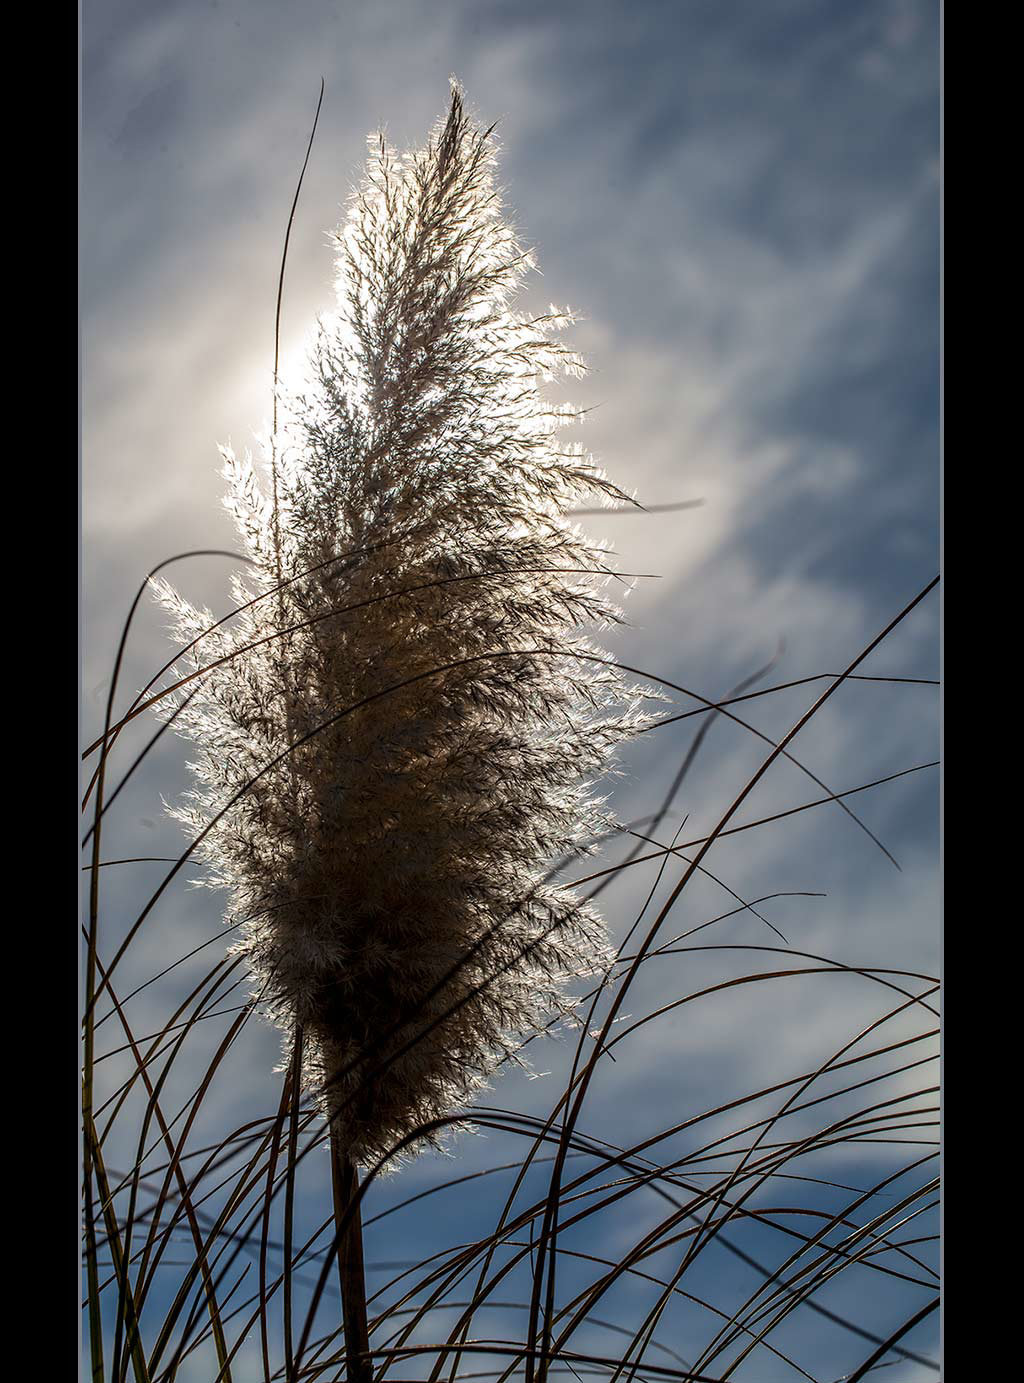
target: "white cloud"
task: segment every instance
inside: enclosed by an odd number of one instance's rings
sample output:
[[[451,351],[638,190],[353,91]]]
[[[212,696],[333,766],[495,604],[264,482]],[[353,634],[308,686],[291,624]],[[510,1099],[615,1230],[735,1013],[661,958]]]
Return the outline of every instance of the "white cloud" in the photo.
[[[274,295],[283,230],[322,70],[328,78],[325,111],[292,239],[282,340],[289,369],[313,313],[330,304],[331,252],[324,241],[362,156],[364,133],[383,118],[399,144],[416,139],[441,108],[452,69],[483,118],[501,117],[509,197],[545,271],[528,301],[578,297],[586,318],[573,334],[594,372],[560,391],[595,409],[578,435],[618,483],[652,504],[703,497],[702,509],[586,520],[590,532],[613,539],[626,569],[661,573],[631,593],[617,652],[714,698],[787,643],[775,680],[840,669],[910,594],[865,551],[853,574],[828,566],[828,556],[858,532],[870,536],[868,499],[894,530],[935,501],[926,475],[894,469],[881,493],[864,495],[878,462],[871,438],[808,434],[783,405],[846,380],[837,366],[906,368],[904,342],[892,339],[892,268],[912,246],[933,189],[922,173],[857,192],[840,233],[814,202],[850,191],[827,165],[833,144],[795,164],[794,141],[816,117],[801,104],[802,62],[718,71],[721,90],[754,91],[728,121],[704,94],[652,158],[629,164],[646,116],[679,113],[680,87],[636,85],[637,104],[595,117],[586,75],[564,66],[579,37],[555,20],[508,30],[495,8],[388,6],[309,8],[295,27],[269,5],[192,20],[147,16],[105,44],[100,67],[87,79],[84,142],[85,414],[86,690],[103,685],[123,614],[145,569],[172,550],[234,543],[219,501],[217,442],[244,447],[269,416]],[[921,815],[926,787],[911,778],[850,801],[901,859],[899,875],[835,805],[722,841],[706,863],[745,898],[783,889],[823,889],[829,896],[764,905],[795,947],[858,962],[928,970],[936,955],[934,851]],[[877,985],[829,977],[767,983],[684,1008],[624,1041],[586,1106],[587,1129],[622,1139],[721,1097],[806,1068],[886,1001]],[[936,719],[930,688],[845,687],[793,748],[830,786],[841,790],[932,756]],[[170,737],[111,814],[105,855],[176,854],[181,838],[162,817],[158,796],[184,783],[178,748]],[[718,722],[661,835],[690,813],[685,836],[709,829],[766,750],[742,731]],[[217,931],[220,900],[175,886],[152,914],[124,976],[122,991]],[[251,1024],[218,1090],[221,1119],[237,1122],[269,1112],[276,1097],[277,1035]],[[624,817],[650,812],[674,774],[699,720],[632,747],[614,802]],[[741,197],[785,156],[791,193],[817,233],[792,246],[750,217]],[[625,1006],[637,1016],[735,965],[729,956],[658,961]],[[934,675],[935,602],[916,611],[867,670]],[[104,875],[104,955],[154,886],[162,865],[136,865]],[[569,1061],[569,1043],[532,1047],[546,1080],[502,1079],[491,1102],[546,1111]],[[744,821],[820,795],[793,767],[777,764],[739,814]],[[128,652],[122,695],[143,684],[167,652],[158,617],[145,606]],[[664,926],[668,937],[735,905],[718,885],[695,880]],[[821,688],[818,684],[740,710],[767,733],[781,734]],[[618,936],[628,927],[654,876],[640,867],[601,898]],[[172,574],[192,596],[226,609],[226,563],[210,560]],[[138,1032],[158,1029],[186,974],[184,967],[130,1005]],[[460,1169],[521,1151],[518,1141],[498,1135],[459,1143]],[[913,53],[918,12],[892,7],[886,63]],[[766,928],[747,913],[696,937],[775,945]],[[147,134],[138,108],[162,84],[179,82],[179,98],[150,110],[167,128]],[[397,1199],[438,1175],[435,1159],[423,1159],[385,1194]],[[221,1026],[213,1022],[172,1091],[181,1099]],[[928,539],[906,530],[911,564],[929,566]],[[154,728],[140,724],[122,747],[123,766]],[[899,83],[877,83],[862,99],[898,101]],[[919,1371],[900,1364],[889,1374],[916,1383]],[[223,953],[218,940],[186,972]],[[892,142],[903,138],[894,105]],[[845,399],[819,400],[838,414]]]

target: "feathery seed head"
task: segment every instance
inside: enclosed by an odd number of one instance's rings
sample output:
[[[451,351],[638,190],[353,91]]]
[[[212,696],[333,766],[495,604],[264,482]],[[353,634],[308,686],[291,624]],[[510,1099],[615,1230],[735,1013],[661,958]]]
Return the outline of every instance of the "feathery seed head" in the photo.
[[[376,1159],[425,1122],[459,1109],[535,1026],[571,1008],[565,981],[601,969],[608,957],[604,928],[595,911],[545,880],[545,866],[605,827],[606,816],[591,787],[618,742],[646,722],[636,707],[641,696],[578,631],[618,617],[603,593],[608,559],[564,515],[583,498],[624,499],[579,447],[561,445],[558,433],[575,414],[546,402],[539,386],[561,370],[578,374],[581,362],[552,338],[569,314],[517,315],[511,301],[530,260],[501,216],[490,133],[473,125],[455,88],[449,110],[422,151],[398,156],[378,138],[338,242],[338,313],[321,324],[309,394],[293,403],[286,449],[270,453],[271,490],[248,458],[223,449],[229,506],[253,568],[233,583],[240,613],[199,640],[189,655],[197,668],[225,659],[170,701],[173,710],[199,686],[174,722],[197,746],[196,788],[178,815],[193,830],[223,814],[201,846],[212,884],[228,888],[264,1007],[287,1032],[304,1029],[306,1069],[356,1160]],[[157,592],[186,642],[197,638],[213,621],[160,582]]]

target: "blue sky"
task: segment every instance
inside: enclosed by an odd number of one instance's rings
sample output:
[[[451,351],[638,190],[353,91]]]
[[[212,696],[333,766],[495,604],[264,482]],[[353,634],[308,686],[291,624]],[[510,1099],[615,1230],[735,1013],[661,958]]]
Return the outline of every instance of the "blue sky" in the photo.
[[[171,552],[234,542],[219,496],[217,442],[248,446],[269,417],[275,300],[282,235],[322,76],[326,100],[291,241],[283,315],[284,362],[295,373],[314,314],[332,304],[332,259],[325,233],[337,223],[371,131],[384,124],[397,145],[417,144],[444,107],[451,73],[485,124],[497,119],[505,202],[542,269],[526,289],[526,304],[569,303],[582,314],[573,336],[592,373],[563,394],[592,408],[584,439],[615,481],[651,505],[701,498],[700,509],[588,521],[593,534],[614,540],[623,569],[659,573],[628,596],[629,627],[608,642],[617,656],[715,698],[785,647],[774,681],[839,670],[939,569],[939,9],[931,0],[578,3],[182,3],[172,7],[84,0],[83,24],[81,259],[83,367],[84,708],[87,736],[98,728],[120,621],[146,568]],[[933,769],[860,795],[854,808],[900,860],[900,874],[835,805],[721,842],[710,866],[746,897],[784,890],[817,890],[827,897],[778,901],[766,913],[796,947],[846,961],[935,972],[938,963],[937,780]],[[714,1091],[767,1081],[836,1045],[872,1007],[855,985],[795,982],[642,1029],[593,1097],[590,1130],[613,1138],[625,1111],[638,1138],[672,1108],[710,1103]],[[837,791],[937,758],[938,702],[934,687],[863,683],[845,688],[798,739],[800,758]],[[181,746],[164,742],[113,811],[104,856],[173,855],[181,846],[160,805],[186,785]],[[752,736],[717,723],[663,833],[689,813],[684,839],[708,829],[762,755]],[[691,741],[693,720],[640,742],[626,754],[612,803],[626,820],[653,812]],[[133,962],[141,978],[217,931],[216,897],[179,888],[152,915]],[[872,658],[867,673],[937,677],[939,601],[934,593]],[[235,1123],[276,1099],[276,1037],[251,1024],[221,1107]],[[803,1313],[787,1331],[812,1375],[830,1380],[867,1351]],[[721,954],[665,963],[629,999],[634,1016],[737,962]],[[106,952],[159,877],[156,863],[105,871]],[[121,696],[134,692],[169,655],[157,610],[143,607],[128,651]],[[749,806],[748,820],[821,795],[793,767],[777,764]],[[227,562],[205,558],[169,573],[190,598],[227,609]],[[612,932],[621,937],[654,878],[635,869],[601,897]],[[805,688],[751,703],[747,718],[766,734],[783,733],[814,695]],[[394,1241],[381,1229],[368,1258],[405,1258],[439,1231],[429,1200]],[[720,889],[702,882],[668,924],[670,936],[727,908]],[[139,1031],[151,1031],[184,982],[181,969],[135,1002]],[[550,1081],[502,1081],[492,1103],[541,1110],[553,1095]],[[859,1299],[854,1282],[831,1299],[893,1328],[912,1308]],[[455,1145],[468,1170],[510,1152],[498,1136]],[[719,940],[774,944],[749,918],[724,924]],[[859,1184],[881,1151],[848,1154],[840,1179]],[[427,1157],[402,1174],[409,1194],[439,1172]],[[885,1371],[892,1383],[936,1376],[904,1361]],[[689,1323],[681,1317],[664,1337],[686,1356]],[[767,1360],[739,1378],[797,1377]],[[566,1053],[547,1043],[539,1069],[561,1071]],[[935,1356],[935,1317],[911,1338]]]

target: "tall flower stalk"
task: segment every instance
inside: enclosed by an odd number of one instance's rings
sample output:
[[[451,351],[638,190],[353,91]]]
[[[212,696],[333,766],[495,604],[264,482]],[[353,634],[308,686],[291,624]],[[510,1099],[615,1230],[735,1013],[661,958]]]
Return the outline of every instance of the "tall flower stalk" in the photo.
[[[337,244],[338,310],[321,322],[310,385],[272,441],[272,488],[248,457],[223,449],[230,507],[252,566],[235,578],[236,619],[216,625],[162,582],[157,589],[202,676],[165,703],[196,749],[195,788],[177,814],[197,835],[222,813],[199,847],[211,884],[227,889],[262,1006],[287,1034],[331,1127],[347,1336],[366,1351],[365,1301],[359,1318],[355,1263],[361,1252],[352,1204],[359,1165],[376,1164],[436,1133],[541,1024],[572,1009],[569,980],[604,970],[610,955],[598,913],[546,879],[551,860],[582,851],[608,820],[593,786],[617,743],[643,725],[639,697],[583,631],[615,622],[607,554],[584,538],[568,512],[581,503],[627,499],[563,433],[577,413],[546,398],[542,386],[559,373],[579,374],[581,361],[555,339],[569,314],[519,315],[512,301],[532,261],[501,214],[491,133],[474,125],[454,88],[448,113],[421,151],[399,156],[378,136]],[[368,1365],[349,1354],[351,1376],[368,1377]]]

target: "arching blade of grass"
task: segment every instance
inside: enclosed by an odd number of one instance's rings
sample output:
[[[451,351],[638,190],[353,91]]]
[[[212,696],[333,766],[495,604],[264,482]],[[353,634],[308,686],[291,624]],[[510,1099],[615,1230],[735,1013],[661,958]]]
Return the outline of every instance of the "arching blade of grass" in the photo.
[[[939,582],[936,576],[859,652],[842,674],[797,721],[743,787],[676,886],[651,929],[639,953],[641,957],[652,943],[665,918],[715,840],[773,763],[786,751],[786,747],[821,709],[845,680],[870,654],[916,607]],[[533,1354],[540,1331],[541,1282],[544,1275],[547,1245],[554,1242],[553,1232],[562,1162],[556,1162],[552,1176],[549,1200],[538,1248],[538,1268],[535,1279],[528,1340],[530,1356],[526,1366],[526,1383],[534,1383]],[[564,1129],[570,1131],[579,1115],[596,1062],[639,963],[635,961],[628,974],[618,987],[601,1030],[596,1053],[584,1068],[583,1079],[571,1110],[567,1114]],[[553,1258],[548,1271],[548,1301],[553,1295]],[[540,1357],[543,1361],[549,1326],[545,1325]],[[564,1158],[564,1141],[559,1155]],[[540,1382],[543,1383],[543,1362]]]
[[[371,350],[398,351],[403,368],[369,373],[383,424],[331,454],[381,468],[381,485],[294,549],[296,473],[278,436],[283,288],[288,246],[313,134],[288,218],[276,289],[268,545],[224,615],[184,620],[176,654],[114,715],[143,582],[120,631],[101,734],[86,748],[87,872],[83,1095],[86,1299],[93,1383],[173,1383],[187,1376],[222,1383],[257,1369],[265,1380],[379,1383],[398,1376],[544,1380],[550,1375],[721,1383],[765,1362],[813,1378],[802,1344],[828,1331],[859,1359],[851,1381],[895,1360],[936,1367],[904,1338],[929,1315],[937,1274],[930,1260],[934,1104],[926,1070],[936,1029],[935,981],[895,955],[891,967],[854,964],[787,945],[788,922],[771,900],[825,895],[707,867],[710,848],[733,835],[774,847],[773,824],[834,802],[894,865],[895,853],[847,805],[852,797],[935,766],[923,762],[833,790],[792,752],[796,737],[846,683],[931,684],[857,669],[937,584],[933,580],[838,674],[815,674],[755,689],[777,658],[717,700],[574,643],[576,626],[594,611],[572,585],[621,578],[610,555],[559,526],[587,510],[582,459],[564,496],[537,470],[543,549],[516,547],[531,479],[521,454],[506,455],[510,481],[485,447],[464,472],[474,483],[493,474],[495,514],[477,547],[459,547],[480,511],[431,528],[437,496],[452,484],[462,431],[435,427],[438,381],[416,396],[420,369],[448,369],[432,334],[451,311],[461,260],[426,327],[402,334],[403,313],[426,300],[436,265],[416,259],[453,195],[462,106],[457,96],[436,149],[437,205],[424,200],[407,256],[376,284],[384,313]],[[446,798],[456,773],[428,775],[419,810],[450,825],[432,836],[434,856],[468,861],[442,912],[450,921],[466,881],[486,895],[480,925],[449,945],[408,1006],[378,1023],[358,984],[340,988],[371,1017],[360,1054],[318,1064],[317,1010],[287,1012],[285,1069],[259,1106],[236,1113],[230,1058],[247,1060],[250,1015],[282,1015],[276,961],[266,966],[253,935],[287,935],[295,910],[323,925],[339,882],[288,870],[323,846],[321,825],[355,789],[334,760],[369,761],[388,735],[412,754],[443,688],[467,733],[482,720],[489,687],[503,685],[527,703],[533,687],[537,757]],[[601,852],[592,871],[560,888],[592,887],[581,908],[617,881],[631,905],[571,1010],[540,1020],[502,1050],[501,1067],[564,1020],[573,1038],[550,1097],[518,1109],[451,1097],[368,1151],[345,1140],[355,1111],[404,1064],[412,1072],[447,1025],[493,1001],[516,1030],[514,973],[544,981],[543,958],[567,920],[531,912],[542,889],[555,894],[572,858]],[[643,726],[645,734],[702,716],[691,743],[668,749],[671,785],[627,825],[595,812],[584,836],[537,829],[519,851],[537,865],[498,907],[484,887],[516,873],[515,830],[506,819],[466,848],[458,823],[519,791],[575,704],[624,672],[698,704]],[[202,746],[215,775],[234,751],[241,766],[189,831],[187,845],[112,924],[105,901],[136,887],[137,840],[111,841],[115,805],[170,723],[180,730],[224,688],[267,717],[227,723]],[[654,1077],[649,1058],[679,1019],[715,1039],[718,1014],[752,1014],[764,994],[795,1010],[794,995],[822,998],[822,1036],[812,1008],[798,1048],[762,1039],[740,1087],[696,1074],[676,1102],[643,1102],[631,1127],[625,1101]],[[174,882],[203,862],[231,882],[209,844],[231,830],[257,848],[291,810],[298,827],[278,840],[275,880],[235,896],[227,930],[235,953],[179,971],[221,935],[197,943],[192,913],[164,919]],[[759,767],[705,810],[714,829],[691,840],[667,814],[716,723],[758,740]],[[486,1165],[454,1175],[424,1159],[412,1193],[387,1189],[386,1172],[424,1139],[466,1124],[494,1140]],[[741,809],[776,760],[786,759],[824,795],[742,822]],[[366,787],[384,834],[414,854],[421,844],[391,800],[402,756]],[[812,701],[778,740],[744,719],[743,705],[807,688]],[[405,861],[368,843],[349,868],[393,909]],[[165,719],[108,792],[129,727],[152,709]],[[848,1281],[869,1283],[864,1309],[843,1314],[829,1293]],[[370,936],[382,911],[336,902],[333,931],[351,914]],[[387,161],[379,164],[384,222],[399,206]],[[556,784],[565,754],[547,760],[532,806]],[[782,945],[742,944],[754,920],[778,933]],[[387,452],[412,417],[423,433],[406,453]],[[536,923],[502,951],[491,943],[526,916]],[[335,797],[302,775],[327,760]],[[610,1121],[596,1097],[605,1080],[621,1106]],[[405,969],[417,973],[427,948],[417,933]],[[235,555],[209,548],[168,558],[150,573],[185,558]],[[425,869],[406,890],[420,901],[434,874]],[[483,378],[464,370],[456,381],[460,400]],[[561,446],[544,453],[553,468],[576,464]],[[314,974],[310,993],[339,979],[330,967]],[[667,926],[685,893],[696,914]],[[160,960],[140,964],[162,924]],[[536,336],[559,314],[519,322]],[[489,264],[495,283],[523,256]],[[537,361],[524,341],[520,388]],[[351,401],[336,379],[336,425]],[[521,393],[478,411],[484,424]],[[402,502],[402,475],[425,482]],[[340,479],[323,514],[346,503]],[[310,456],[321,457],[314,427],[303,440]],[[330,847],[347,849],[352,820]]]

